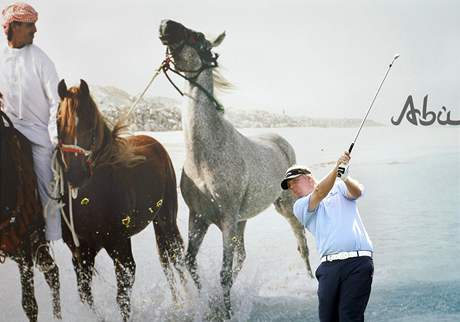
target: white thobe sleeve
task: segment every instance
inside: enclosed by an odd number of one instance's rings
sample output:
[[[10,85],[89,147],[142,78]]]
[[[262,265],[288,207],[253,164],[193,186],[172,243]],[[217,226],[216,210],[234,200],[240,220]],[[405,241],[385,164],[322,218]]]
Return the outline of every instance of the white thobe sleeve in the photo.
[[[57,114],[58,106],[60,101],[58,93],[58,84],[59,80],[57,72],[54,63],[49,59],[44,59],[42,66],[42,76],[41,80],[43,89],[49,105],[50,116],[48,124],[48,130],[51,142],[55,147],[58,143],[57,122]]]

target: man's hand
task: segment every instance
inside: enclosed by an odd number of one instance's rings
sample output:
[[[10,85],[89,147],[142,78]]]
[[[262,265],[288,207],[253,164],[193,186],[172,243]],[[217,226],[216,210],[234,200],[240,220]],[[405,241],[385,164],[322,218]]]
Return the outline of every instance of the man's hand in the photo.
[[[340,164],[348,164],[351,155],[347,152],[343,152],[345,153],[338,159],[337,163],[334,168],[330,171],[328,175],[319,182],[315,187],[310,198],[309,211],[313,211],[324,198],[325,198],[332,188],[338,175],[338,169]]]
[[[338,159],[337,164],[338,166],[342,164],[343,164],[347,165],[351,159],[350,153],[348,151],[344,151],[343,155]]]
[[[341,156],[337,162],[337,175],[345,184],[347,188],[348,192],[347,196],[351,199],[355,199],[359,198],[362,194],[363,188],[361,184],[354,179],[350,177],[348,172],[349,166],[349,161],[351,160],[350,153],[346,150],[342,156]]]
[[[337,171],[337,177],[339,177],[342,181],[346,182],[348,180],[349,168],[349,164],[340,164]]]
[[[338,159],[337,164],[337,177],[341,178],[344,181],[346,181],[348,177],[348,165],[351,158],[350,155],[351,154],[347,151],[345,151],[343,155]]]

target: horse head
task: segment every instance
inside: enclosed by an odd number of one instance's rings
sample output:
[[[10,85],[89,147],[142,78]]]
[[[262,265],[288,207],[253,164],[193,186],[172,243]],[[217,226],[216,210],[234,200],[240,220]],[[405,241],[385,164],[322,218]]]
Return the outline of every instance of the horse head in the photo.
[[[91,97],[88,85],[84,80],[81,80],[79,88],[75,86],[68,89],[64,80],[61,80],[58,86],[58,92],[61,99],[58,110],[58,115],[57,119],[60,155],[60,161],[63,166],[66,179],[73,187],[81,187],[92,174],[95,153],[98,145],[97,139],[98,135],[98,120],[100,116],[95,103]]]
[[[176,69],[179,71],[199,74],[202,70],[217,66],[217,59],[218,55],[212,53],[212,47],[218,47],[225,37],[225,32],[221,33],[214,41],[207,40],[203,33],[194,31],[177,22],[170,20],[163,20],[160,25],[159,32],[161,42],[168,48],[168,52],[172,55]]]

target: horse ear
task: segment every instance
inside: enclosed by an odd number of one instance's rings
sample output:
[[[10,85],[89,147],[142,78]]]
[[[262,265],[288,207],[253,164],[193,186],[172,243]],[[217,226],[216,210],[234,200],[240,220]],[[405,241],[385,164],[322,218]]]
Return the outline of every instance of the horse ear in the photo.
[[[62,101],[67,95],[67,86],[64,79],[63,79],[59,82],[58,87],[58,93]]]
[[[89,96],[89,88],[87,83],[82,79],[80,79],[80,93],[86,96]]]
[[[224,30],[224,32],[219,35],[215,40],[211,42],[211,46],[214,47],[216,47],[220,45],[224,39],[226,35]]]

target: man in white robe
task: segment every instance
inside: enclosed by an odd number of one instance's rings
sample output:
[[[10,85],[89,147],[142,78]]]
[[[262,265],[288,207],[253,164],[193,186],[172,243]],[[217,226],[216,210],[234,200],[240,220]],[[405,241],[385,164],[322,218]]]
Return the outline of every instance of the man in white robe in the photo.
[[[37,30],[35,24],[38,18],[38,14],[30,5],[23,3],[15,3],[5,8],[2,13],[4,19],[3,28],[8,40],[0,48],[0,91],[3,95],[5,112],[9,116],[15,127],[31,141],[34,161],[34,169],[37,176],[39,193],[43,207],[47,205],[49,198],[49,188],[52,180],[51,159],[53,150],[58,142],[56,116],[59,100],[57,89],[59,81],[55,66],[48,56],[38,47],[33,44],[34,35]],[[46,240],[57,240],[62,238],[60,217],[57,211],[53,211],[46,214]]]

